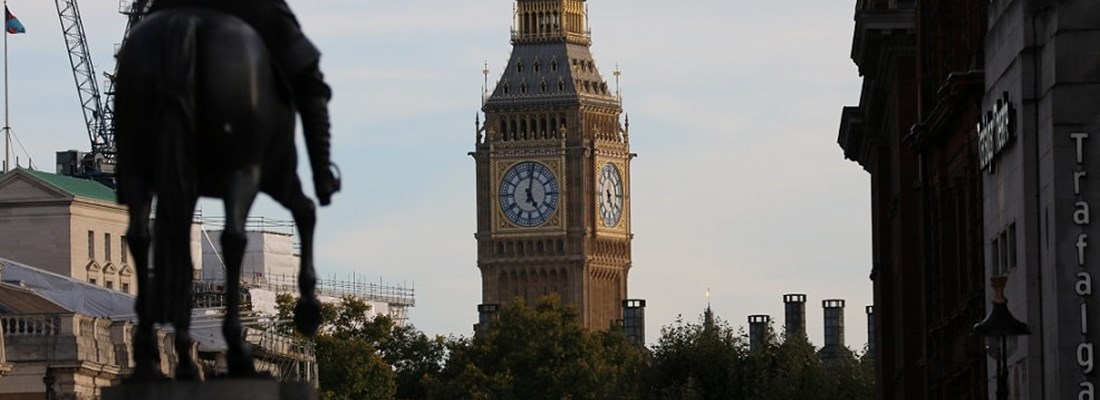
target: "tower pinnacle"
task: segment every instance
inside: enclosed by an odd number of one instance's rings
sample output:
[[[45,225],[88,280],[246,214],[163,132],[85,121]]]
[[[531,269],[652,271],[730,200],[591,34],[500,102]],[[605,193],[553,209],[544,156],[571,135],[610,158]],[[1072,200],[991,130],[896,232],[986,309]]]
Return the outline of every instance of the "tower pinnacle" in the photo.
[[[585,0],[516,0],[512,38],[513,44],[562,41],[585,45],[590,45],[590,34]]]

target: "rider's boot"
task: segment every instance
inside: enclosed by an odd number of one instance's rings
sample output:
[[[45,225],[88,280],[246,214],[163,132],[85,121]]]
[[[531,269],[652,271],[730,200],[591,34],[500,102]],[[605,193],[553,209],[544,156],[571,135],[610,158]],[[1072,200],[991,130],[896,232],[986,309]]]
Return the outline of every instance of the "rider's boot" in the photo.
[[[328,101],[330,97],[330,90],[324,82],[321,73],[315,65],[312,69],[299,78],[296,87],[297,104],[301,117],[305,140],[313,174],[314,187],[319,203],[324,206],[331,203],[331,196],[341,189],[341,181],[338,175],[339,171],[330,159],[331,147],[330,123],[328,109]]]

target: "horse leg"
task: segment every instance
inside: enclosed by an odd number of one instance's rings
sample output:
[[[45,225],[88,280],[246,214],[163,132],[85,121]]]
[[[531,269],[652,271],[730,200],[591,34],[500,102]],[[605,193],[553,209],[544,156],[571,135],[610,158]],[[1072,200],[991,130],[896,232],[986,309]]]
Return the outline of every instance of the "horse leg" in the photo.
[[[149,218],[151,207],[151,197],[150,188],[145,180],[135,177],[128,177],[119,181],[128,187],[125,192],[140,197],[136,199],[128,199],[129,223],[126,240],[131,251],[137,278],[135,305],[135,311],[138,317],[138,325],[133,334],[133,353],[135,365],[132,378],[138,380],[155,380],[163,378],[160,368],[160,352],[154,329],[152,305],[148,295],[152,290],[149,274],[149,249],[151,238],[149,226]]]
[[[173,323],[175,330],[175,347],[178,358],[178,362],[175,375],[177,380],[196,380],[201,378],[198,366],[191,353],[193,342],[190,335],[191,313],[193,296],[192,289],[193,274],[194,268],[190,252],[191,223],[197,198],[192,198],[184,202],[183,206],[174,211],[172,230],[170,236],[159,240],[170,240],[172,252],[169,256],[173,267],[169,270],[171,275],[165,278],[173,281],[175,304],[173,312],[175,316]],[[160,206],[168,207],[165,201]]]
[[[295,307],[294,322],[298,331],[304,335],[311,336],[315,334],[321,323],[320,311],[322,306],[315,293],[316,274],[313,262],[314,236],[316,217],[316,207],[312,200],[302,192],[300,183],[296,177],[284,189],[279,196],[273,198],[292,212],[301,242],[300,266],[298,276],[298,280],[300,296]]]
[[[245,233],[245,225],[249,210],[258,192],[259,180],[258,167],[232,172],[228,180],[228,189],[224,201],[226,217],[225,228],[221,237],[222,248],[227,271],[226,280],[226,313],[223,323],[223,334],[228,346],[227,356],[229,375],[237,377],[254,376],[256,372],[250,350],[244,339],[239,313],[241,265],[247,240]]]

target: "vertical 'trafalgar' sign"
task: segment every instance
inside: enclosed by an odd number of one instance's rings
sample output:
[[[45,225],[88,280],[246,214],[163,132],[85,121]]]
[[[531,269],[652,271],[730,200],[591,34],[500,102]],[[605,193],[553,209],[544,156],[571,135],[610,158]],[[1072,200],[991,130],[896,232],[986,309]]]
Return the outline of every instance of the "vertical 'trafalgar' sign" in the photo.
[[[1069,138],[1073,141],[1075,152],[1075,169],[1073,173],[1074,206],[1072,219],[1074,224],[1079,227],[1082,231],[1078,233],[1075,243],[1077,264],[1079,268],[1075,273],[1074,291],[1080,300],[1080,333],[1082,338],[1075,348],[1073,356],[1082,374],[1082,380],[1078,385],[1078,400],[1095,400],[1095,385],[1087,379],[1094,371],[1094,346],[1091,340],[1091,333],[1089,329],[1089,301],[1092,295],[1092,275],[1086,267],[1088,240],[1088,234],[1084,231],[1090,223],[1090,204],[1082,194],[1082,182],[1088,177],[1085,161],[1085,151],[1084,142],[1091,136],[1086,132],[1069,133]]]

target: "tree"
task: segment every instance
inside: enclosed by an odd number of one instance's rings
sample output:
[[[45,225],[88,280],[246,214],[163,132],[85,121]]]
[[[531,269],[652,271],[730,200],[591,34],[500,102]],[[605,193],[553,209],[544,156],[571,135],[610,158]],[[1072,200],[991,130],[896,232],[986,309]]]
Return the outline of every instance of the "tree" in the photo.
[[[575,308],[563,306],[556,294],[540,299],[532,308],[519,299],[502,307],[491,324],[475,334],[472,339],[454,339],[448,344],[449,356],[442,372],[432,386],[431,398],[514,399],[621,399],[636,398],[638,391],[637,378],[644,365],[645,353],[630,345],[622,333],[589,331],[580,325]]]
[[[381,393],[388,393],[386,398],[409,399],[424,399],[427,395],[426,383],[441,371],[445,352],[444,338],[439,337],[431,338],[410,325],[399,325],[390,317],[383,315],[369,316],[370,305],[360,299],[349,296],[337,304],[325,303],[322,307],[322,325],[316,342],[318,347],[317,357],[322,391],[331,390],[334,396],[352,396],[364,384],[375,387]],[[277,299],[280,320],[289,320],[292,315],[294,300],[290,294],[280,294]],[[388,374],[371,370],[379,363],[386,366]],[[323,351],[329,349],[352,352],[360,354],[350,354]],[[361,375],[347,374],[348,370],[365,370]],[[349,379],[357,382],[345,383],[336,379]],[[334,378],[326,380],[326,375]]]
[[[745,361],[748,351],[746,341],[723,321],[696,323],[685,323],[679,316],[674,325],[662,327],[661,336],[653,351],[653,363],[646,376],[644,389],[648,398],[663,399],[695,398],[700,399],[744,399],[752,384],[750,372]]]
[[[873,370],[855,357],[854,353],[845,348],[826,366],[816,350],[803,334],[786,338],[780,342],[770,341],[753,351],[748,350],[746,335],[741,332],[736,333],[725,322],[707,317],[700,323],[685,323],[680,317],[673,325],[664,327],[654,351],[652,364],[646,373],[642,398],[655,399],[739,399],[762,400],[805,400],[872,399]],[[774,337],[772,327],[768,326],[768,337]]]
[[[755,398],[766,400],[823,399],[824,389],[824,366],[814,347],[803,334],[784,338],[781,343],[771,343],[759,353],[753,355],[754,363],[759,366],[760,372],[754,392]]]
[[[396,399],[425,399],[428,395],[428,385],[442,370],[445,353],[445,342],[443,338],[438,336],[431,338],[411,325],[403,326],[393,326],[389,333],[378,345],[384,360],[392,366],[396,374],[395,378],[397,384]]]
[[[327,400],[374,400],[393,399],[397,389],[394,378],[394,372],[369,342],[358,338],[340,338],[333,336],[321,335],[316,338],[320,394],[321,398]]]

